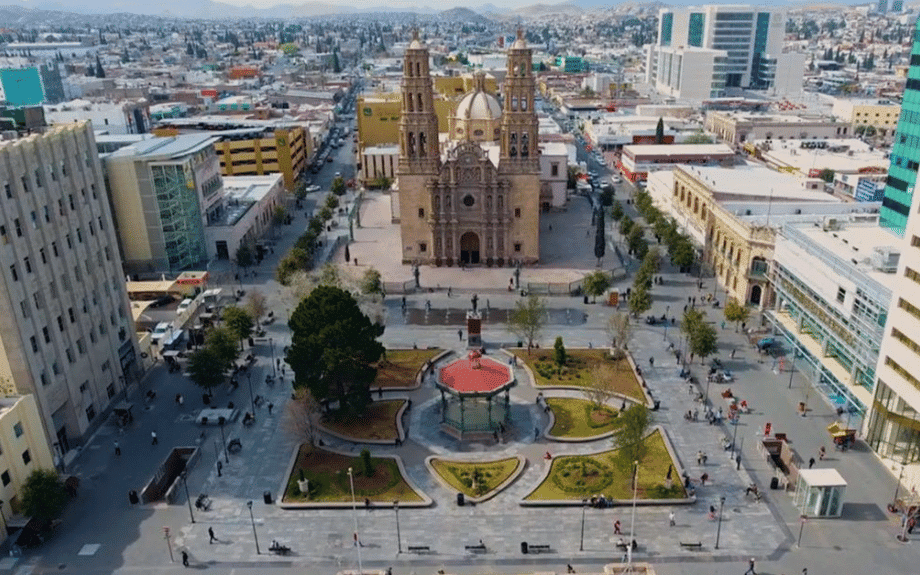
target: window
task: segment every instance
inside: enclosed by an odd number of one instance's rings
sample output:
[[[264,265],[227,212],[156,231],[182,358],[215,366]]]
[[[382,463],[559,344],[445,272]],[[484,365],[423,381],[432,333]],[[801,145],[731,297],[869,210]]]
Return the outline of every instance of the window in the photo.
[[[60,375],[61,371],[58,363],[55,359],[55,361],[53,361],[51,365],[53,374],[56,375]]]
[[[27,300],[21,300],[20,305],[23,317],[25,318],[29,318],[30,316],[30,309],[28,305]]]
[[[16,422],[13,427],[14,433],[17,438],[21,437],[24,433],[24,431],[21,422]]]
[[[42,187],[42,180],[41,176],[40,169],[36,168],[34,172],[35,181],[37,187]]]
[[[425,212],[424,208],[418,208],[418,217],[420,218],[424,218],[425,216]]]
[[[51,246],[54,257],[59,257],[59,253],[56,242],[52,242]]]
[[[27,177],[23,175],[22,177],[21,175],[21,182],[24,192],[28,193],[29,191],[29,186]]]
[[[41,379],[42,386],[48,386],[50,382],[47,376],[46,372],[42,371],[40,375],[40,381]]]
[[[14,264],[10,266],[10,274],[13,281],[18,281],[18,275],[17,270],[15,264]]]
[[[8,470],[0,474],[0,481],[4,487],[10,484],[11,480],[10,474]]]
[[[68,347],[65,351],[67,358],[69,363],[75,363],[75,358],[73,353],[72,348]]]
[[[72,307],[68,309],[68,315],[71,323],[75,323],[76,319],[74,311]]]
[[[423,242],[419,244],[419,252],[425,253],[426,251],[427,253],[427,243]]]
[[[64,332],[65,328],[63,320],[63,316],[59,315],[57,317],[57,322],[59,327],[59,331]]]
[[[469,194],[464,197],[462,201],[465,206],[468,207],[472,207],[475,203],[475,198],[471,195]]]
[[[43,307],[43,298],[41,294],[42,293],[36,292],[33,294],[33,298],[36,309],[42,309]]]
[[[76,343],[77,345],[78,352],[82,355],[86,353],[85,343],[83,339],[84,338],[79,338]]]
[[[29,451],[27,448],[22,454],[22,459],[24,464],[28,465],[31,461],[31,456]]]
[[[28,273],[32,273],[32,269],[31,267],[30,258],[26,256],[23,260],[24,267],[26,272]]]
[[[559,167],[558,163],[554,163],[552,164],[551,165],[551,176],[555,177],[559,175]]]
[[[39,349],[37,341],[35,337],[34,336],[30,336],[29,340],[33,353],[38,353]]]
[[[514,251],[517,252],[521,252],[522,250],[522,244],[520,243],[514,243]]]
[[[839,287],[837,293],[836,298],[839,303],[843,303],[845,299],[846,295],[846,291],[843,287]]]
[[[92,421],[95,417],[96,415],[94,407],[91,403],[86,409],[86,413],[87,419],[88,421]]]
[[[20,220],[16,217],[14,220],[14,225],[17,237],[22,237],[23,234]]]
[[[111,383],[107,386],[106,391],[107,395],[109,399],[113,398],[116,392],[115,391],[114,383]]]
[[[50,332],[47,326],[42,327],[42,332],[45,343],[51,343],[51,339]]]
[[[39,249],[40,258],[42,262],[42,264],[47,264],[47,257],[45,249],[43,247]]]
[[[905,276],[907,277],[916,283],[920,284],[920,273],[919,273],[911,268],[907,267],[905,270]]]
[[[79,389],[79,390],[81,393],[85,393],[87,391],[88,387],[88,381],[83,382],[85,383],[80,384]]]
[[[102,364],[101,369],[103,371],[108,371],[110,368],[110,362],[111,361],[107,360]]]
[[[7,242],[7,235],[5,226],[0,225],[0,240],[4,246]]]
[[[521,216],[521,209],[519,208],[515,208],[515,216],[516,218],[520,218]]]
[[[5,193],[7,198],[11,199],[13,197],[12,192],[11,186],[9,182],[5,182],[4,185]]]

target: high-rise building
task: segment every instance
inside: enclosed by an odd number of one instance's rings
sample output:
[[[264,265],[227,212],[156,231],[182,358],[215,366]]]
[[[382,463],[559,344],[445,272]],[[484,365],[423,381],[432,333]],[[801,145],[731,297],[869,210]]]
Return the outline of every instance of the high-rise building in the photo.
[[[48,439],[64,454],[100,423],[107,408],[138,375],[134,331],[112,216],[105,193],[103,175],[90,122],[80,122],[0,143],[0,275],[0,379],[6,391],[34,395]]]
[[[917,157],[920,147],[920,40],[917,36],[920,31],[920,19],[916,23],[907,81],[901,105],[901,111],[890,156],[890,163],[880,216],[881,225],[892,230],[899,235],[904,235],[917,177],[918,164]]]
[[[786,19],[786,12],[780,9],[738,5],[705,5],[705,6],[659,10],[658,41],[648,47],[647,80],[654,84],[659,77],[671,77],[675,75],[673,60],[675,53],[681,59],[707,57],[711,60],[704,80],[695,76],[695,83],[704,82],[712,87],[713,97],[726,88],[747,88],[764,89],[774,87],[776,78],[784,78],[793,74],[790,68],[804,66],[804,59],[782,53]],[[672,55],[667,60],[662,55]]]
[[[903,475],[909,486],[920,487],[920,377],[916,368],[920,360],[920,218],[916,215],[920,206],[920,193],[911,197],[912,203],[908,206],[911,216],[906,219],[895,280],[883,338],[875,371],[877,378],[867,424],[863,432],[867,442],[893,468],[904,466]]]

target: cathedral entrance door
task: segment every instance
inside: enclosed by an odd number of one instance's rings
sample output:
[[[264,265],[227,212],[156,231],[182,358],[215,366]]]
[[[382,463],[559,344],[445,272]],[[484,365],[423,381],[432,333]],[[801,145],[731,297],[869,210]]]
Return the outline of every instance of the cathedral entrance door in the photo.
[[[460,259],[461,263],[468,264],[476,264],[480,263],[480,245],[478,235],[472,232],[467,232],[460,237],[460,246],[461,252]]]

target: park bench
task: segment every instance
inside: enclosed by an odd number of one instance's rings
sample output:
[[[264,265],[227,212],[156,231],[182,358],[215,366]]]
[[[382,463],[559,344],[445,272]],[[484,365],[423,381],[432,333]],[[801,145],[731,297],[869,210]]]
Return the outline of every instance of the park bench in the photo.
[[[680,541],[680,547],[684,548],[696,550],[702,550],[702,542],[686,542]]]
[[[487,550],[485,544],[480,544],[476,545],[466,545],[465,548],[466,551],[474,553],[486,553]]]
[[[630,544],[630,542],[623,541],[619,541],[615,543],[615,544],[618,549],[622,551],[626,551]],[[632,543],[633,551],[637,550],[638,545],[634,540]]]
[[[407,548],[408,552],[412,553],[421,554],[426,554],[431,552],[429,546],[408,546]]]
[[[550,552],[550,545],[546,544],[536,545],[531,544],[527,546],[530,553],[539,553]]]

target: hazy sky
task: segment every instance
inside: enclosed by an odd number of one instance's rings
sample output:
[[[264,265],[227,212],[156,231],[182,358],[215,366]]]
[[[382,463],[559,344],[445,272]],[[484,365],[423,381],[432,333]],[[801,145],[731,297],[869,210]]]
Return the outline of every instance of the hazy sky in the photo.
[[[524,6],[539,3],[550,5],[562,3],[567,0],[439,0],[436,4],[437,9],[446,9],[458,6],[478,6],[489,3],[504,6]],[[347,5],[363,8],[385,6],[393,8],[401,6],[412,7],[436,7],[429,0],[350,0]],[[295,5],[312,3],[334,5],[341,0],[215,0],[222,2],[239,6],[251,5],[263,7],[285,4]]]

